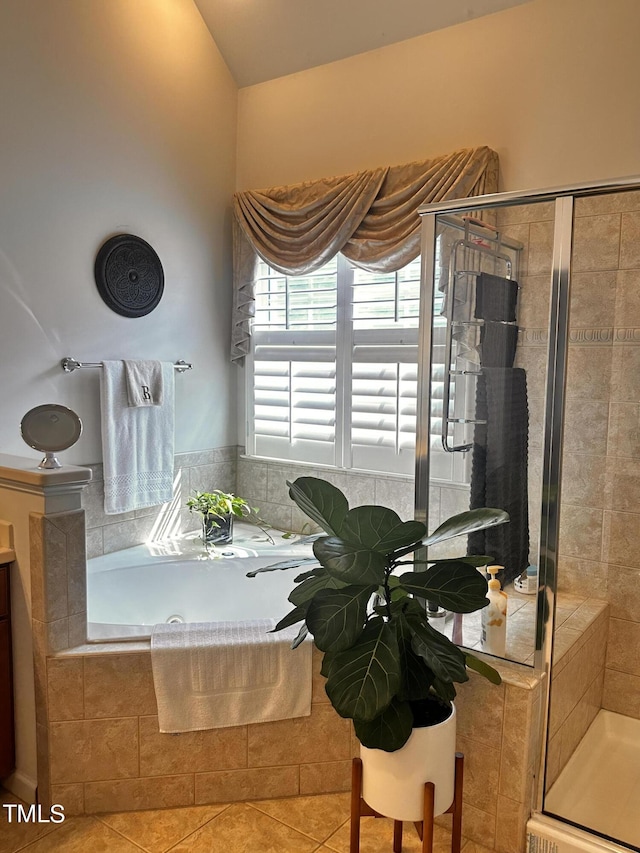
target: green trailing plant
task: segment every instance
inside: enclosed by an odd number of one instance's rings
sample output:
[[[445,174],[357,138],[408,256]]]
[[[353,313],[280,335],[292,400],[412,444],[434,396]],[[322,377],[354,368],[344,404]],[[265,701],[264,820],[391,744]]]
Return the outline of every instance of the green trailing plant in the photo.
[[[254,513],[258,512],[257,508],[252,508],[246,500],[231,493],[225,493],[219,490],[214,490],[210,492],[195,492],[193,497],[188,498],[186,505],[191,513],[197,513],[204,517],[219,518],[225,518],[232,515],[238,518],[245,518]]]
[[[268,531],[268,526],[258,515],[258,508],[250,506],[246,500],[231,493],[227,493],[215,489],[210,492],[203,492],[195,491],[193,496],[187,499],[186,504],[190,512],[200,514],[204,523],[208,527],[218,528],[222,526],[220,522],[232,517],[253,522],[265,533],[269,541],[273,543],[273,539]]]
[[[461,649],[429,624],[424,603],[426,599],[456,613],[471,613],[487,605],[487,582],[476,568],[492,561],[488,556],[462,556],[458,558],[425,560],[424,547],[508,521],[508,514],[498,509],[476,509],[451,517],[429,536],[421,521],[402,521],[394,511],[382,506],[360,506],[350,509],[345,495],[333,485],[319,478],[303,477],[288,483],[290,497],[325,533],[313,542],[313,557],[284,561],[249,573],[249,578],[261,572],[305,566],[305,571],[294,579],[295,586],[288,598],[294,608],[274,628],[275,632],[302,622],[302,626],[291,647],[296,648],[311,633],[316,646],[324,653],[322,667],[327,695],[338,714],[353,721],[356,735],[365,746],[392,752],[404,746],[414,726],[428,724],[436,719],[442,719],[442,704],[448,708],[456,695],[454,684],[468,681],[470,668],[498,685],[501,676],[486,662]]]

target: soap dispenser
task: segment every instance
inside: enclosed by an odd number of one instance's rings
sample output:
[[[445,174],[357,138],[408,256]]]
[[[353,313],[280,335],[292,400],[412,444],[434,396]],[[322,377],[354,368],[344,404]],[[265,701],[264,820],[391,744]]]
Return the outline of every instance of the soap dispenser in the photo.
[[[490,654],[504,657],[506,649],[507,595],[501,588],[500,582],[495,575],[504,567],[497,565],[487,566],[487,573],[492,577],[488,582],[488,590],[487,597],[489,605],[481,610],[482,632],[482,650]]]

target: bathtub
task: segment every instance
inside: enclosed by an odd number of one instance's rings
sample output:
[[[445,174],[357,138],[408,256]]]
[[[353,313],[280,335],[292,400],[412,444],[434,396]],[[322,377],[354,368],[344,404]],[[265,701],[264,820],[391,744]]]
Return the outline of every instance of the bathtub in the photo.
[[[235,523],[233,545],[221,544],[205,548],[198,532],[162,542],[144,544],[88,560],[87,567],[88,636],[90,642],[130,640],[150,638],[153,625],[166,622],[190,622],[245,621],[268,618],[280,619],[293,607],[286,599],[293,586],[293,580],[303,569],[292,569],[261,574],[254,578],[246,578],[247,572],[288,558],[312,556],[311,545],[299,536],[283,540],[281,531],[270,531],[275,543],[270,543],[264,533],[248,523]]]

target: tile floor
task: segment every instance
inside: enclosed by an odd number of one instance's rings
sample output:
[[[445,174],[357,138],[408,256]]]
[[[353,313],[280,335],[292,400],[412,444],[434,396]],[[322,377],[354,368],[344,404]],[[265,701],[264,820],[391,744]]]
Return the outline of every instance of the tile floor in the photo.
[[[0,853],[131,853],[250,853],[349,853],[349,794],[330,794],[317,796],[161,810],[105,814],[94,817],[70,817],[61,824],[8,824],[6,808],[0,815]],[[361,826],[361,853],[392,853],[393,823],[385,819],[363,818]],[[436,827],[433,853],[450,853],[450,836],[445,828]],[[404,853],[418,853],[421,845],[412,825],[406,825],[403,842]],[[470,840],[463,840],[463,853],[491,853],[488,849]],[[1,803],[18,802],[11,794],[2,791]]]

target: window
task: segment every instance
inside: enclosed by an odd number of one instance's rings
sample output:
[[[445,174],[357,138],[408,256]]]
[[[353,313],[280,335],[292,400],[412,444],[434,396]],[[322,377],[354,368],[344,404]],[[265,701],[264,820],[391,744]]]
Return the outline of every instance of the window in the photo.
[[[252,355],[248,360],[248,383],[247,452],[251,455],[362,470],[414,474],[415,450],[420,262],[418,258],[396,273],[369,273],[353,267],[341,254],[315,272],[299,277],[286,277],[261,261],[256,286],[256,303]],[[441,315],[443,296],[436,289],[434,306],[431,435],[431,477],[446,482],[468,482],[467,460],[442,450],[441,427],[444,372],[445,319]],[[452,414],[457,415],[464,398],[451,383]]]
[[[368,273],[353,267],[340,255],[314,273],[297,277],[285,277],[262,262],[256,286],[256,309],[253,333],[253,351],[249,369],[249,401],[253,411],[248,419],[248,452],[254,455],[375,471],[414,473],[420,262],[419,258],[394,274]]]

